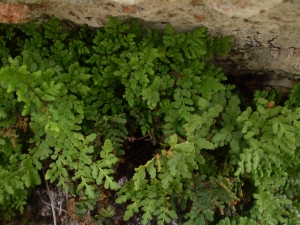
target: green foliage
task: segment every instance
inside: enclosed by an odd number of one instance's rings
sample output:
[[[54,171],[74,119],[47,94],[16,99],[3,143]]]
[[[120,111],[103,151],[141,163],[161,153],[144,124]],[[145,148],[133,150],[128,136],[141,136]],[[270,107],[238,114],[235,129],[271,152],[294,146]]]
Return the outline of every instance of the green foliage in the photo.
[[[245,217],[236,217],[232,220],[230,222],[230,220],[227,216],[226,218],[222,220],[217,224],[220,225],[255,225],[257,224],[255,220],[249,219]]]
[[[290,96],[288,100],[285,103],[286,106],[291,107],[298,107],[300,103],[299,101],[300,87],[300,83],[296,83],[292,88],[290,92]]]
[[[149,29],[145,33],[135,21],[125,24],[112,16],[107,25],[94,32],[85,26],[66,33],[62,24],[52,17],[49,21],[40,25],[34,22],[12,26],[0,25],[0,54],[1,58],[0,81],[0,209],[2,218],[9,218],[17,211],[23,211],[32,189],[46,180],[77,198],[77,215],[82,216],[95,209],[97,201],[103,190],[113,192],[117,195],[116,203],[127,204],[123,219],[128,220],[136,213],[141,213],[143,225],[153,220],[158,224],[169,224],[175,219],[186,224],[299,224],[299,210],[300,184],[299,180],[300,110],[298,106],[299,84],[293,87],[288,101],[279,106],[280,95],[258,90],[254,96],[254,105],[246,105],[245,110],[240,107],[241,101],[234,91],[234,86],[223,84],[226,79],[220,68],[216,68],[207,61],[215,55],[225,56],[230,48],[230,37],[211,38],[204,26],[179,35],[171,25],[167,24],[164,33]],[[134,140],[137,133],[149,137],[155,147],[155,153],[134,169],[132,178],[120,188],[114,178],[119,165],[128,162],[127,151],[130,140]],[[116,214],[112,205],[97,211],[94,217],[100,223]],[[276,101],[275,106],[270,106],[270,101]],[[40,176],[41,170],[45,172],[45,177]]]

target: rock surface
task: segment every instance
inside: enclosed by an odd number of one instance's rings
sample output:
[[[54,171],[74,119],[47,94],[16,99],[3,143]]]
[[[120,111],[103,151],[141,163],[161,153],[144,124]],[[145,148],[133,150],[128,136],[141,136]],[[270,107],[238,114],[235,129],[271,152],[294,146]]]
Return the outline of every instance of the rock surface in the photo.
[[[49,15],[54,15],[58,18],[72,21],[77,24],[87,24],[93,27],[99,27],[104,25],[107,21],[109,15],[116,16],[123,20],[127,20],[131,18],[138,18],[139,22],[147,27],[155,28],[160,30],[164,29],[166,23],[169,22],[175,27],[178,32],[189,30],[199,26],[207,26],[213,35],[233,36],[232,43],[233,47],[229,55],[225,58],[215,60],[219,65],[223,67],[225,72],[237,75],[246,74],[271,74],[285,76],[296,79],[300,77],[300,0],[269,0],[265,1],[257,0],[108,0],[104,1],[80,0],[49,0],[46,5],[44,0],[8,0],[12,3],[23,3],[23,13],[16,14],[12,14],[9,20],[3,15],[7,10],[0,11],[0,20],[6,23],[22,22],[27,20],[44,14]]]
[[[36,17],[40,15],[40,11],[46,4],[47,3],[37,4],[15,4],[4,2],[0,2],[0,21],[3,23],[8,23],[8,24],[12,23],[16,24],[17,23],[22,23],[27,22]]]

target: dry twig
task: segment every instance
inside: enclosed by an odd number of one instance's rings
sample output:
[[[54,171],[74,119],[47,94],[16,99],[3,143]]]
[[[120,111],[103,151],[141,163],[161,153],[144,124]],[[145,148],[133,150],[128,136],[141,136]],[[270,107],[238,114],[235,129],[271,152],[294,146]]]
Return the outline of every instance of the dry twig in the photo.
[[[43,170],[43,173],[46,184],[47,189],[51,204],[52,211],[53,217],[53,224],[56,225],[57,225],[56,220],[56,216],[54,203],[51,193],[47,180],[45,178],[45,173]]]

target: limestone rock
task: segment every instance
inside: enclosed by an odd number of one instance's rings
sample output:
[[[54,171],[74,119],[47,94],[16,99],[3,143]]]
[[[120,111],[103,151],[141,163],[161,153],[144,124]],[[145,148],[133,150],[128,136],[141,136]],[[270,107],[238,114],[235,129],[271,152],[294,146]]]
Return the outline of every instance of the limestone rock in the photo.
[[[23,23],[29,21],[34,18],[40,15],[39,12],[46,4],[47,3],[39,4],[15,4],[4,2],[0,2],[0,21],[3,23]]]
[[[47,15],[54,15],[58,18],[65,20],[70,20],[79,25],[83,24],[87,24],[93,27],[102,27],[107,21],[109,15],[116,16],[123,20],[128,20],[132,18],[137,18],[139,23],[147,27],[163,30],[166,23],[170,22],[176,29],[179,32],[190,30],[196,27],[203,26],[208,27],[213,36],[217,36],[221,35],[225,36],[229,35],[233,36],[232,43],[233,49],[226,58],[222,58],[216,59],[216,63],[223,67],[225,72],[237,74],[262,73],[287,76],[291,78],[300,78],[300,1],[296,0],[268,0],[264,1],[260,0],[48,0],[49,4],[43,6],[44,0],[29,0],[30,3],[35,3],[40,5],[29,5],[20,7],[19,13],[3,16],[6,10],[2,10],[1,22],[24,22],[36,15],[46,14]],[[28,3],[28,0],[9,0],[9,2],[19,2]],[[39,12],[34,14],[35,10]]]
[[[244,18],[248,18],[259,13],[261,11],[266,11],[282,2],[282,0],[269,0],[265,1],[257,0],[204,0],[205,3],[211,8],[217,11],[227,15],[230,16],[235,16]]]

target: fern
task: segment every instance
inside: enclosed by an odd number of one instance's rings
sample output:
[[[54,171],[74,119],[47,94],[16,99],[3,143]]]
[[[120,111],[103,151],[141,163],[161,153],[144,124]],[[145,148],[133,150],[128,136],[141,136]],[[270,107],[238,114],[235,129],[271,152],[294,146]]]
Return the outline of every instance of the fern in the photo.
[[[291,107],[297,107],[299,106],[299,102],[298,98],[300,91],[300,84],[298,83],[296,83],[292,88],[290,92],[290,94],[289,98],[285,103],[286,106]]]
[[[218,224],[219,225],[246,225],[246,224],[253,225],[257,224],[255,220],[244,217],[236,217],[232,220],[230,220],[227,216],[226,218],[221,220]]]
[[[239,199],[231,190],[235,188],[240,188],[242,185],[240,179],[231,180],[225,177],[211,177],[208,179],[206,179],[205,175],[199,176],[199,173],[198,176],[196,175],[189,189],[193,190],[189,195],[189,197],[192,202],[191,211],[184,216],[187,220],[184,224],[188,225],[191,224],[206,224],[206,221],[214,221],[214,212],[216,207],[219,209],[222,215],[224,214],[224,209],[226,205],[231,207],[231,209],[235,211],[234,204],[236,204]]]
[[[157,219],[158,224],[170,223],[172,218],[177,218],[175,211],[170,208],[171,204],[169,199],[172,193],[180,193],[184,190],[182,184],[192,177],[192,173],[193,169],[197,169],[197,164],[194,162],[193,157],[194,148],[192,143],[186,142],[177,144],[178,139],[176,135],[173,135],[170,139],[171,148],[168,150],[163,150],[160,155],[159,153],[145,165],[135,169],[137,171],[131,181],[126,184],[124,188],[119,191],[119,194],[123,194],[116,201],[118,204],[130,199],[134,202],[128,206],[124,216],[124,220],[128,220],[133,214],[133,212],[138,212],[140,207],[144,211],[142,224],[147,224],[154,216],[158,216]],[[150,180],[148,183],[145,178],[149,176]],[[140,193],[145,193],[142,195],[138,194]]]
[[[7,219],[19,211],[23,212],[32,189],[42,183],[41,170],[46,172],[45,179],[62,190],[71,193],[74,198],[70,204],[78,209],[73,212],[81,217],[91,212],[91,219],[101,223],[115,213],[112,207],[105,207],[98,212],[95,208],[103,195],[117,196],[116,203],[127,205],[122,219],[127,221],[137,213],[141,213],[143,225],[152,220],[158,224],[169,224],[175,220],[187,224],[299,224],[299,177],[300,113],[297,100],[299,85],[294,86],[287,101],[280,105],[280,92],[256,91],[252,103],[242,102],[232,85],[224,84],[226,78],[220,68],[216,68],[208,61],[216,54],[224,57],[230,48],[230,37],[210,37],[207,28],[200,27],[186,33],[179,33],[168,23],[163,33],[149,29],[144,32],[134,19],[128,25],[111,16],[105,27],[93,31],[85,26],[67,31],[61,22],[52,17],[47,23],[38,24],[34,21],[20,25],[0,25],[0,98],[0,208],[2,217]],[[126,145],[138,132],[150,138],[153,145],[153,152],[137,155],[147,162],[138,165],[129,181],[121,189],[114,179],[121,163],[128,163]]]

